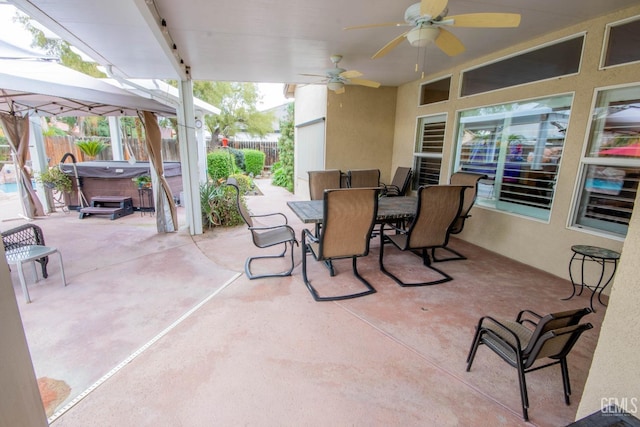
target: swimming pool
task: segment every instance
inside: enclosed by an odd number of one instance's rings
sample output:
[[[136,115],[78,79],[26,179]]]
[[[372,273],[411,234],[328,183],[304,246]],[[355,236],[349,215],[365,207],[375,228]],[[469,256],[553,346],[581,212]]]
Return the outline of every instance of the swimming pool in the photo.
[[[1,184],[0,185],[0,192],[9,193],[16,193],[17,191],[17,183],[3,183]]]

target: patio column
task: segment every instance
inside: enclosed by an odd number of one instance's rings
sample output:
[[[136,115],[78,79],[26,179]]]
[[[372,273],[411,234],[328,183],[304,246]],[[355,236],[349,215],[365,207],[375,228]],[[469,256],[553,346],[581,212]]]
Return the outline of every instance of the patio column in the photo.
[[[110,134],[111,141],[111,145],[113,160],[118,161],[124,160],[123,151],[122,139],[122,135],[120,127],[120,122],[119,117],[109,116],[108,118]]]
[[[179,87],[180,104],[177,108],[178,124],[178,133],[183,185],[183,194],[184,200],[179,201],[186,207],[186,219],[189,226],[190,235],[203,234],[201,206],[200,202],[199,189],[198,145],[195,133],[195,122],[193,92],[191,81],[181,80]]]

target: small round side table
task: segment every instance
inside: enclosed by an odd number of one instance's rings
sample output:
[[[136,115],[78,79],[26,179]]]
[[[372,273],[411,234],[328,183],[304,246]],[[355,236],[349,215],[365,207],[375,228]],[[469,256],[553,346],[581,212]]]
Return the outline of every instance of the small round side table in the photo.
[[[571,247],[573,255],[569,263],[569,273],[572,284],[572,294],[562,300],[567,300],[577,295],[580,296],[585,287],[592,291],[590,302],[591,309],[595,312],[593,305],[593,298],[597,291],[600,304],[605,305],[601,299],[602,292],[609,284],[612,280],[616,271],[620,253],[609,249],[594,246],[584,245],[575,245]],[[601,269],[598,281],[594,284],[585,284],[585,262],[590,261],[600,264]],[[578,282],[574,279],[572,271],[572,265],[574,261],[581,262],[580,275],[580,281]],[[608,263],[612,265],[611,271],[605,282],[606,267]],[[576,287],[580,288],[576,294]]]

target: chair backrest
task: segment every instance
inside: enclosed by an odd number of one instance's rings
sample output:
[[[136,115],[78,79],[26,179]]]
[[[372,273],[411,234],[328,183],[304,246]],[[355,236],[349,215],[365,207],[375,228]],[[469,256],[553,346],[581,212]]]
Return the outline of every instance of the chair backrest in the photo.
[[[547,314],[539,320],[535,329],[532,334],[529,342],[523,351],[526,354],[530,353],[536,345],[536,342],[545,334],[550,331],[567,327],[577,325],[584,316],[592,312],[592,310],[589,307],[585,308],[577,309]]]
[[[464,186],[450,185],[429,185],[418,188],[418,201],[416,214],[408,230],[407,249],[445,246],[449,236],[449,229],[458,216],[461,208]]]
[[[336,169],[327,170],[309,171],[308,172],[310,200],[322,200],[324,196],[324,190],[329,189],[337,189],[341,188],[341,171]]]
[[[399,195],[404,196],[408,189],[410,182],[411,182],[412,170],[410,167],[397,167],[393,178],[390,186],[397,187],[399,190]]]
[[[531,367],[535,361],[543,358],[560,359],[564,358],[571,350],[579,337],[583,332],[593,327],[589,322],[582,324],[577,324],[550,330],[546,332],[535,341],[530,351],[522,353],[525,359],[523,364],[525,369]]]
[[[348,174],[348,186],[351,188],[374,187],[378,187],[380,184],[380,169],[357,169],[355,170],[349,170],[347,176]]]
[[[459,171],[454,173],[451,177],[450,184],[455,185],[460,185],[469,186],[465,190],[460,215],[452,227],[451,233],[456,234],[461,232],[464,226],[465,219],[469,216],[469,213],[474,204],[477,197],[478,183],[481,179],[486,179],[488,175]]]
[[[323,223],[319,239],[319,248],[318,259],[342,258],[368,255],[370,236],[374,226],[377,215],[379,188],[357,188],[355,189],[342,189],[328,190],[324,191]]]
[[[253,222],[252,218],[245,205],[241,202],[239,186],[237,181],[235,178],[229,177],[226,182],[226,184],[234,189],[236,194],[236,202],[238,210],[243,219],[248,227],[253,227]]]

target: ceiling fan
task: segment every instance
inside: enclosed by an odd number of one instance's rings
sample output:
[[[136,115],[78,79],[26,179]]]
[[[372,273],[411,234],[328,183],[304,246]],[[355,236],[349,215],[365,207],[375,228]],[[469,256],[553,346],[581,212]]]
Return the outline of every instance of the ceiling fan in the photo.
[[[333,91],[337,94],[345,93],[345,84],[352,84],[369,87],[376,88],[380,87],[380,83],[374,81],[358,78],[363,75],[361,72],[354,70],[346,70],[338,66],[338,63],[342,60],[342,55],[333,55],[329,58],[334,65],[334,68],[326,69],[326,75],[310,74],[300,74],[306,76],[323,77],[323,82],[326,82],[328,89]]]
[[[474,13],[457,15],[446,17],[448,0],[423,0],[419,3],[415,3],[406,9],[404,18],[406,22],[394,22],[347,27],[346,30],[389,26],[408,27],[412,28],[393,39],[373,55],[372,59],[383,57],[406,39],[413,47],[423,47],[432,42],[449,56],[455,56],[464,52],[465,48],[461,41],[452,33],[442,27],[469,27],[500,28],[517,27],[520,23],[520,15],[512,13]]]

